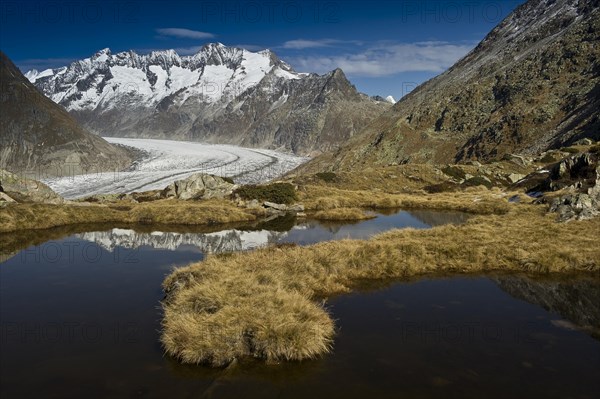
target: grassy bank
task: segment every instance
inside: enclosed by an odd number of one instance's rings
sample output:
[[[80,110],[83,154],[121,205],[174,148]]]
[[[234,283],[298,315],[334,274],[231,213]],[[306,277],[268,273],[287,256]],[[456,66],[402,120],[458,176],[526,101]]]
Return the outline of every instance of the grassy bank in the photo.
[[[205,225],[252,221],[263,215],[260,209],[248,210],[237,207],[231,201],[221,200],[209,200],[196,202],[171,200],[161,200],[152,202],[133,204],[128,202],[107,204],[13,204],[0,209],[0,232],[6,232],[31,229],[45,229],[54,227],[86,223],[121,223],[154,224]]]
[[[128,223],[194,225],[217,224],[251,221],[264,215],[264,210],[260,208],[249,209],[237,206],[230,200],[214,200],[196,201],[162,200],[138,203],[118,201],[103,204],[99,203],[33,204],[32,203],[12,204],[0,208],[0,232],[5,232],[34,229],[43,229],[85,223]],[[360,208],[407,208],[451,210],[480,214],[503,213],[510,207],[499,190],[473,189],[459,192],[431,194],[422,193],[410,194],[398,194],[375,191],[352,190],[316,185],[306,185],[299,188],[298,199],[313,217],[325,220],[357,220],[369,218]]]
[[[490,190],[479,188],[456,192],[446,193],[428,194],[423,192],[412,194],[397,194],[380,191],[350,190],[331,187],[309,185],[301,188],[300,193],[300,200],[305,206],[305,210],[315,212],[343,208],[369,208],[380,209],[391,208],[451,210],[479,214],[502,214],[508,211],[510,206],[506,199],[507,195],[498,190]]]
[[[528,205],[509,205],[503,215],[484,215],[473,217],[464,226],[447,225],[425,230],[395,230],[376,236],[369,240],[350,240],[327,242],[305,247],[273,247],[242,254],[211,255],[204,261],[174,271],[164,282],[164,288],[168,295],[164,307],[162,342],[168,353],[187,363],[205,363],[215,366],[224,365],[239,357],[250,356],[271,361],[308,359],[329,351],[335,331],[334,323],[317,298],[349,291],[361,281],[389,279],[444,272],[475,273],[500,270],[542,274],[571,271],[600,271],[600,249],[597,244],[597,233],[600,229],[600,219],[557,224],[552,215],[546,215],[543,207]]]

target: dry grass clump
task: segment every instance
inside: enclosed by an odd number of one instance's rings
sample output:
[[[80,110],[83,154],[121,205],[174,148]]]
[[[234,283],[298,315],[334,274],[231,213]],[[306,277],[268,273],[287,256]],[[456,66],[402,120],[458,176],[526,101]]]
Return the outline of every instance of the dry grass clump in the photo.
[[[448,193],[431,194],[422,192],[418,194],[393,194],[377,191],[348,190],[310,185],[302,188],[301,199],[307,210],[321,211],[342,208],[372,208],[376,209],[391,208],[409,208],[451,210],[482,214],[503,214],[510,208],[507,201],[501,198],[499,191],[474,188],[464,191]]]
[[[167,298],[161,339],[168,353],[186,362],[222,365],[237,357],[250,356],[271,360],[311,358],[328,351],[333,333],[333,322],[315,300],[320,297],[347,291],[365,279],[375,280],[445,272],[471,273],[502,270],[541,273],[600,270],[600,248],[597,244],[597,233],[600,229],[600,219],[559,224],[541,208],[528,205],[514,205],[506,215],[475,216],[461,226],[446,225],[426,230],[403,229],[378,235],[369,240],[348,240],[327,242],[305,247],[266,248],[243,254],[211,255],[204,261],[174,271],[164,282]]]
[[[250,356],[273,362],[284,360],[298,360],[312,358],[329,351],[334,333],[334,324],[324,309],[296,291],[277,288],[271,280],[262,280],[260,274],[253,274],[227,269],[227,278],[219,278],[218,274],[223,272],[214,264],[203,270],[204,278],[191,282],[165,306],[164,330],[163,343],[167,352],[185,363],[205,363],[215,366],[223,366],[242,356]]]
[[[415,193],[428,186],[433,186],[465,179],[468,173],[473,176],[486,176],[493,181],[495,175],[506,176],[512,173],[529,174],[536,168],[532,165],[526,166],[510,161],[502,160],[478,166],[463,164],[458,165],[410,164],[367,167],[361,169],[358,173],[355,169],[349,170],[338,169],[333,172],[323,172],[327,169],[325,165],[320,165],[322,169],[312,161],[289,173],[287,177],[300,186],[309,185],[315,185],[340,189],[359,190],[371,191],[376,190],[389,193]]]
[[[363,220],[375,218],[377,216],[371,212],[366,212],[365,210],[358,208],[335,208],[319,211],[311,215],[314,219],[323,220]]]
[[[215,224],[256,220],[261,210],[246,210],[236,207],[232,202],[223,200],[211,200],[196,202],[191,202],[172,200],[164,200],[137,204],[128,202],[107,205],[91,204],[16,204],[0,209],[0,232],[4,232],[29,229],[41,229],[83,223],[129,223],[194,225]]]

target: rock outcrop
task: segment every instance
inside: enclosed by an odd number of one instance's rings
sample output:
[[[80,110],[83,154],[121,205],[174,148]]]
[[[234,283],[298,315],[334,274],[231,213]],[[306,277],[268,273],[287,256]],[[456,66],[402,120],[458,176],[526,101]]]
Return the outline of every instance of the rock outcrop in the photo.
[[[185,179],[176,181],[167,186],[161,193],[161,198],[175,198],[183,200],[210,199],[213,198],[223,198],[231,195],[237,186],[229,180],[221,177],[212,175],[198,173],[192,175]]]
[[[600,166],[596,159],[595,177],[593,183],[589,184],[589,180],[582,180],[569,187],[569,193],[556,198],[551,201],[549,211],[558,213],[558,217],[559,221],[579,220],[589,219],[600,215]]]
[[[63,198],[58,195],[48,186],[38,181],[17,175],[0,168],[0,185],[4,191],[2,194],[6,195],[9,199],[5,199],[4,202],[33,203],[52,203],[56,204],[64,202]]]
[[[559,221],[579,220],[588,219],[600,215],[600,168],[599,157],[597,153],[584,152],[567,157],[553,164],[550,168],[537,171],[519,180],[515,186],[524,190],[534,197],[540,197],[536,202],[549,204],[549,211],[557,213]]]

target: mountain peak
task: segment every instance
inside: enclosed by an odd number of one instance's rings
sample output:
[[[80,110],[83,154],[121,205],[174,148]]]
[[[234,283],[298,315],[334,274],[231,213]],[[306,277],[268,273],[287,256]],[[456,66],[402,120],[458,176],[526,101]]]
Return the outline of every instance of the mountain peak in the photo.
[[[111,55],[111,51],[109,48],[105,48],[96,52],[91,58],[93,60],[100,60],[101,62],[107,60]]]
[[[212,42],[204,45],[203,47],[209,48],[220,49],[228,47],[219,42]]]
[[[104,135],[119,135],[132,137],[177,138],[287,149],[298,152],[329,149],[356,133],[368,120],[383,109],[384,104],[374,102],[359,94],[340,69],[322,75],[298,73],[269,50],[255,52],[218,43],[207,43],[194,55],[179,56],[175,50],[154,51],[146,55],[139,55],[132,51],[111,55],[105,53],[74,62],[63,70],[56,70],[52,76],[37,79],[34,84],[47,95],[83,121],[89,129]],[[350,107],[336,107],[340,103],[354,105]],[[339,126],[341,120],[351,122]]]

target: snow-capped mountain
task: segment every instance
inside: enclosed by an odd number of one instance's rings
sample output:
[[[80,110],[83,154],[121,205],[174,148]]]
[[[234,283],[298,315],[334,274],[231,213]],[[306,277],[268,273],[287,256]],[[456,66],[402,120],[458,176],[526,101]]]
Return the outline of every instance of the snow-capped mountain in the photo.
[[[108,231],[82,233],[77,235],[78,238],[92,242],[110,251],[114,250],[116,246],[132,249],[147,246],[157,249],[176,250],[181,247],[186,246],[194,247],[204,253],[217,253],[248,250],[265,246],[269,244],[278,242],[287,233],[264,230],[254,231],[228,230],[212,233],[188,233],[162,232],[140,233],[130,229],[115,228]]]
[[[156,106],[168,97],[178,94],[174,102],[180,105],[190,97],[197,97],[200,102],[210,104],[221,102],[228,102],[242,91],[254,87],[269,73],[276,77],[284,79],[299,79],[302,75],[292,71],[290,66],[279,60],[268,49],[258,53],[236,48],[228,48],[220,44],[208,44],[204,50],[192,56],[179,56],[174,50],[154,51],[147,55],[139,55],[133,51],[112,54],[109,48],[101,50],[89,58],[75,62],[69,66],[54,70],[46,70],[40,73],[34,70],[27,73],[26,77],[47,93],[52,100],[65,106],[70,110],[90,110],[103,107],[108,109],[118,107],[125,96],[132,96],[146,106]]]
[[[103,49],[92,56],[58,69],[27,72],[26,77],[54,101],[62,105],[89,129],[104,136],[116,136],[182,139],[287,149],[302,153],[333,148],[361,128],[385,106],[357,92],[339,69],[324,75],[298,73],[269,50],[255,52],[214,43],[205,45],[198,53],[190,56],[180,56],[173,50],[155,51],[143,56],[133,51],[114,54],[108,49]]]

